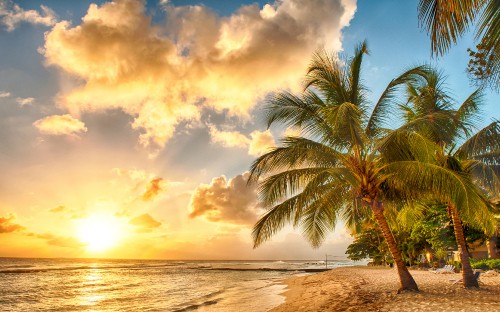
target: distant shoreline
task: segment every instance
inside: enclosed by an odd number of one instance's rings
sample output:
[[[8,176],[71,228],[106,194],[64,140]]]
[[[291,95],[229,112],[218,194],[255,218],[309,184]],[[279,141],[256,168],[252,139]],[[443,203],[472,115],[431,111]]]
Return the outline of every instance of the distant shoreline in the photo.
[[[459,284],[453,284],[453,281],[461,278],[461,274],[434,274],[427,271],[411,270],[412,274],[420,288],[420,293],[405,292],[401,294],[396,294],[399,284],[396,269],[373,267],[350,266],[333,269],[322,273],[298,277],[293,277],[283,281],[288,286],[283,294],[286,298],[285,303],[270,310],[270,312],[285,312],[292,311],[296,312],[331,311],[442,311],[497,311],[500,304],[500,274],[481,274],[481,288],[477,290],[466,290]]]

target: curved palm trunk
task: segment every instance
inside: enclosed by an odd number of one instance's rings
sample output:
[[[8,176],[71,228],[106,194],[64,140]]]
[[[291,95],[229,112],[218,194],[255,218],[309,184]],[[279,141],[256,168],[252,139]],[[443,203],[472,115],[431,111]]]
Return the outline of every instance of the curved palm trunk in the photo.
[[[376,220],[382,231],[384,237],[388,245],[389,249],[396,264],[397,269],[400,280],[401,287],[398,291],[398,293],[404,290],[419,291],[417,284],[408,270],[404,262],[400,251],[397,246],[396,242],[387,222],[383,213],[383,207],[382,202],[377,201],[373,199],[371,206]]]
[[[462,265],[462,276],[463,284],[465,288],[470,288],[474,287],[479,288],[478,282],[474,275],[469,259],[469,256],[467,251],[465,239],[461,221],[456,208],[454,205],[449,204],[448,208],[451,213],[457,245],[458,245],[459,252]]]

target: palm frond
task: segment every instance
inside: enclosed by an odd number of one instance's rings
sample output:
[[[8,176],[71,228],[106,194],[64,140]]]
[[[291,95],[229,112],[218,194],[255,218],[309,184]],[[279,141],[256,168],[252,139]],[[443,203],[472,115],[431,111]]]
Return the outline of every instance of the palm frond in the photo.
[[[334,230],[337,220],[337,215],[344,205],[346,200],[345,196],[349,188],[345,187],[341,184],[331,184],[330,189],[314,202],[305,209],[302,218],[301,226],[303,230],[303,234],[310,243],[315,248],[319,247],[328,233]]]
[[[485,203],[485,199],[473,182],[466,173],[461,173],[447,169],[435,164],[416,161],[401,161],[388,164],[386,167],[387,173],[393,173],[387,181],[393,187],[400,190],[405,193],[405,197],[417,200],[424,194],[430,195],[445,202],[453,202],[459,209],[460,213],[464,215],[466,219],[472,219],[489,213]]]
[[[324,108],[321,112],[321,114],[328,123],[328,124],[332,125],[333,133],[338,140],[345,143],[348,147],[357,146],[364,146],[366,139],[361,124],[362,123],[361,119],[362,113],[361,109],[354,104],[349,102],[345,102],[337,106]]]
[[[262,203],[265,207],[273,206],[278,202],[282,201],[286,198],[294,195],[302,190],[313,180],[320,185],[327,183],[330,178],[328,174],[328,169],[322,168],[301,168],[297,169],[289,169],[285,171],[277,173],[264,179],[259,186],[259,192]],[[321,179],[320,183],[316,182]]]
[[[499,177],[492,166],[486,164],[480,161],[474,160],[468,160],[463,162],[464,164],[464,170],[471,173],[472,177],[477,184],[483,189],[493,194],[500,193],[500,181]]]
[[[452,43],[456,43],[459,37],[468,30],[469,25],[483,4],[484,0],[420,0],[418,7],[418,17],[420,26],[424,28],[431,36],[431,48],[432,52],[438,55],[443,55],[449,48]]]
[[[477,123],[481,120],[480,113],[480,107],[483,103],[484,93],[482,89],[477,89],[463,102],[456,112],[457,124],[458,128],[462,131],[465,137],[469,137],[474,129],[476,123]]]
[[[323,168],[335,167],[338,162],[343,160],[345,156],[341,153],[325,145],[306,138],[298,137],[286,137],[281,142],[284,147],[277,147],[256,159],[251,166],[250,172],[249,183],[256,183],[260,177],[269,174],[292,168],[297,168],[302,166],[309,167],[325,167]]]
[[[350,76],[349,74],[350,82],[350,91],[349,102],[355,104],[356,106],[360,106],[362,100],[358,97],[363,94],[364,87],[360,84],[360,80],[361,66],[364,54],[369,54],[366,40],[356,47],[354,55],[350,63]]]
[[[375,105],[373,110],[368,120],[366,128],[366,132],[369,137],[374,137],[378,135],[378,131],[392,114],[390,109],[394,102],[397,89],[400,85],[415,81],[416,77],[425,75],[429,67],[422,65],[410,69],[406,71],[398,77],[392,80],[391,81],[386,88]]]
[[[318,204],[323,199],[325,194],[333,192],[338,189],[342,189],[342,187],[338,185],[328,184],[319,186],[315,183],[311,183],[311,185],[305,187],[302,192],[285,200],[269,209],[265,215],[255,224],[252,233],[254,244],[254,248],[258,246],[269,239],[279,231],[287,224],[298,225],[300,220],[302,220],[306,210],[310,207],[318,206]],[[339,196],[338,199],[342,199],[344,197]],[[328,219],[331,220],[336,221],[333,219]]]
[[[467,140],[457,149],[456,154],[463,158],[471,158],[477,155],[483,154],[500,150],[500,121],[496,120],[485,127],[472,136]]]
[[[382,155],[385,162],[388,163],[395,161],[410,160],[416,160],[424,162],[430,162],[435,161],[436,145],[425,136],[417,132],[411,131],[407,131],[404,129],[396,129],[389,133],[382,139],[377,141],[377,143],[374,148]]]
[[[314,54],[306,75],[305,82],[305,89],[312,88],[317,89],[324,97],[326,102],[332,105],[337,105],[344,102],[348,102],[350,98],[348,90],[348,81],[346,78],[346,74],[341,60],[334,55],[329,53],[324,50],[320,50]]]

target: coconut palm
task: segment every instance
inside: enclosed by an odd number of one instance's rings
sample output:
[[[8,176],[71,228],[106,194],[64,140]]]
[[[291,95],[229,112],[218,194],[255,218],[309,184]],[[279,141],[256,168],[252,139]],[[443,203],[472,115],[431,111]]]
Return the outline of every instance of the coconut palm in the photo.
[[[404,113],[406,120],[407,127],[412,128],[414,121],[423,119],[428,120],[428,124],[420,127],[418,131],[432,140],[437,145],[437,164],[475,182],[470,188],[463,187],[462,191],[466,194],[474,194],[480,198],[477,202],[468,204],[447,202],[449,213],[453,223],[456,240],[459,250],[462,265],[463,283],[464,287],[479,287],[471,268],[462,226],[462,220],[477,228],[484,229],[487,234],[492,234],[494,230],[492,206],[481,192],[489,192],[496,195],[500,189],[500,123],[495,121],[473,135],[473,131],[478,120],[479,107],[482,102],[482,89],[474,91],[457,109],[453,109],[454,101],[448,96],[443,87],[443,78],[436,70],[429,70],[425,75],[407,85],[408,103],[400,106]],[[431,117],[437,113],[449,119],[436,121]],[[438,128],[438,124],[445,126]],[[462,143],[459,147],[455,146]]]
[[[468,68],[474,79],[490,83],[494,89],[498,89],[499,85],[500,41],[500,0],[420,0],[418,7],[418,18],[421,26],[430,34],[431,40],[431,48],[432,52],[438,55],[443,55],[449,48],[452,43],[456,43],[461,36],[468,30],[470,25],[477,19],[476,38],[479,42],[477,46],[477,51],[473,51],[469,50],[471,58]]]
[[[369,115],[364,86],[360,78],[362,58],[368,49],[365,42],[356,49],[353,58],[340,60],[325,52],[315,53],[306,75],[304,92],[298,94],[282,91],[274,95],[265,106],[267,125],[279,124],[300,130],[300,135],[284,137],[281,141],[281,145],[255,160],[251,168],[249,183],[260,183],[259,191],[263,206],[268,210],[256,224],[253,230],[254,247],[258,246],[270,238],[287,224],[302,227],[305,238],[315,247],[319,246],[329,231],[333,230],[338,219],[343,219],[349,227],[372,213],[381,230],[396,264],[402,290],[418,290],[417,285],[406,267],[393,235],[384,215],[384,207],[403,200],[414,200],[426,192],[448,193],[452,202],[464,201],[463,193],[454,191],[468,181],[462,181],[462,177],[434,164],[434,144],[418,133],[404,129],[393,131],[383,128],[384,122],[388,119],[398,86],[414,80],[425,73],[426,68],[421,66],[408,70],[389,84]],[[414,121],[415,127],[424,122]]]

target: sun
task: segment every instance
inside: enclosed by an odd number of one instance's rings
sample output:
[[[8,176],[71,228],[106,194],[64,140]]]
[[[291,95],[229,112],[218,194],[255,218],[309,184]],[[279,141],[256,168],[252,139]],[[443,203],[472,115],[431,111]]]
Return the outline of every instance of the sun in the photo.
[[[81,220],[77,223],[77,236],[81,242],[86,244],[89,251],[98,252],[106,250],[116,245],[120,238],[121,234],[119,223],[115,217],[106,215],[93,215],[89,217]]]

